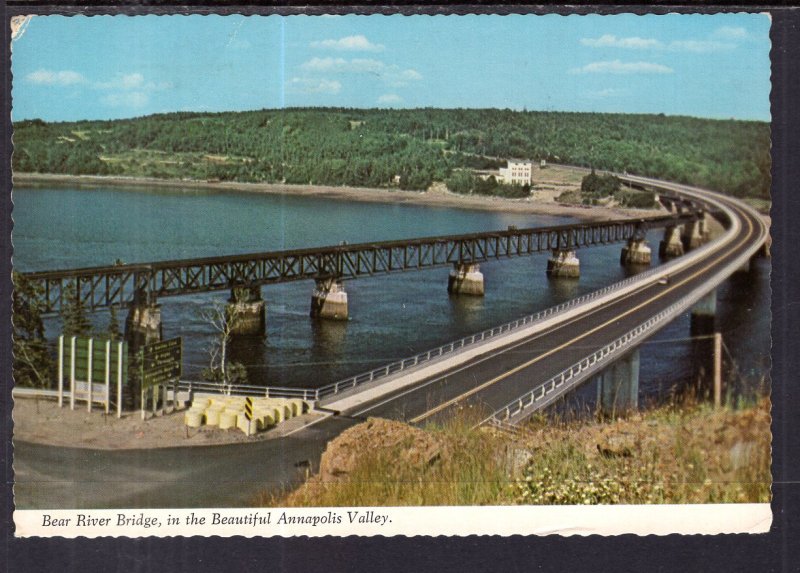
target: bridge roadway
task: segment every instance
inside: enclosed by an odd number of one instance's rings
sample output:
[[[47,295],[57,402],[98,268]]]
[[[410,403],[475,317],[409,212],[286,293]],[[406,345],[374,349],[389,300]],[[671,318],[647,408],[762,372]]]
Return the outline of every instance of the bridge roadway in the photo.
[[[337,416],[329,416],[286,437],[251,444],[150,450],[104,451],[70,448],[58,448],[20,442],[15,443],[16,503],[21,508],[158,507],[218,507],[248,505],[256,493],[265,489],[277,490],[301,481],[306,470],[297,463],[309,461],[313,472],[328,440],[370,416],[384,416],[420,424],[441,419],[459,408],[473,406],[485,411],[502,407],[554,373],[565,368],[705,284],[737,259],[753,254],[766,238],[767,230],[761,218],[746,206],[718,195],[714,198],[734,215],[730,233],[714,244],[706,256],[671,275],[668,286],[651,278],[630,293],[487,356],[477,358],[407,388],[372,399]],[[698,192],[692,188],[641,179],[687,196]]]

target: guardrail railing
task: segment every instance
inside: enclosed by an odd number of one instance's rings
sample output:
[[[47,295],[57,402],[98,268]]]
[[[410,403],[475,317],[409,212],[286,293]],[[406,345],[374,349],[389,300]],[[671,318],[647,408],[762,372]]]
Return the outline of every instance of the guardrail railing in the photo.
[[[505,424],[523,412],[530,415],[551,402],[548,398],[559,389],[558,395],[562,395],[572,388],[585,380],[585,372],[599,370],[598,365],[602,362],[607,362],[609,358],[617,356],[629,348],[635,341],[651,331],[657,326],[672,318],[689,306],[683,300],[663,310],[643,323],[592,354],[576,363],[495,412],[481,423]]]
[[[200,392],[239,396],[260,396],[278,398],[298,398],[309,401],[316,400],[316,389],[284,387],[271,387],[237,384],[227,384],[215,382],[187,380],[181,380],[176,386],[179,391]]]

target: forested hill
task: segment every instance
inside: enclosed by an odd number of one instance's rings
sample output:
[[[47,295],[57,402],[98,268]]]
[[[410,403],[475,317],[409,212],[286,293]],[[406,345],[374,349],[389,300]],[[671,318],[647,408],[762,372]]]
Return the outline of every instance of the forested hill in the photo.
[[[370,110],[324,108],[220,113],[172,113],[125,120],[58,123],[30,120],[15,122],[13,168],[18,172],[115,175],[379,187],[397,185],[405,189],[423,189],[450,176],[454,167],[488,168],[503,165],[505,157],[525,158],[623,171],[708,187],[739,196],[769,198],[770,134],[769,123],[645,115],[446,109]]]

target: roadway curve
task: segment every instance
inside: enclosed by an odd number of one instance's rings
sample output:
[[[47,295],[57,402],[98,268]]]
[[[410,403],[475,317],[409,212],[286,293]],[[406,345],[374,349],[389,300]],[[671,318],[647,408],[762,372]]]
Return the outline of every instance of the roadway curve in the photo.
[[[355,417],[372,416],[399,417],[416,424],[440,420],[458,409],[474,408],[483,416],[496,411],[632,330],[674,303],[690,298],[695,300],[715,287],[727,277],[734,263],[734,270],[755,253],[767,238],[768,230],[760,215],[744,204],[725,196],[685,186],[641,178],[631,178],[634,182],[643,183],[701,200],[721,210],[729,218],[729,225],[723,236],[696,253],[692,261],[674,261],[683,268],[653,274],[639,283],[631,292],[612,298],[606,302],[486,356],[481,356],[412,387],[348,412]],[[671,277],[668,285],[659,284],[659,278],[668,272]]]
[[[732,265],[753,255],[767,238],[768,230],[762,218],[748,206],[729,197],[691,187],[630,176],[631,180],[700,200],[726,213],[730,221],[727,231],[690,261],[677,271],[670,271],[669,285],[658,284],[659,273],[649,275],[631,291],[490,354],[473,359],[392,394],[380,396],[338,416],[330,416],[287,437],[250,444],[146,450],[106,451],[52,447],[22,442],[15,443],[16,503],[19,509],[50,508],[217,507],[249,505],[256,493],[267,488],[275,490],[301,482],[306,470],[302,463],[309,461],[314,469],[327,442],[349,427],[372,415],[423,423],[443,418],[459,408],[472,406],[493,412],[676,302],[725,279]]]

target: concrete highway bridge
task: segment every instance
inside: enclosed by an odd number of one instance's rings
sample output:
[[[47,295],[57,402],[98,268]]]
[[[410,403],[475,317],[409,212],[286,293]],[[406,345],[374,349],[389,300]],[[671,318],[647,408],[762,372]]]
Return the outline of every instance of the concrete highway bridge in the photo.
[[[416,366],[379,383],[370,382],[375,390],[354,389],[337,396],[323,397],[321,404],[344,415],[401,417],[416,425],[446,417],[459,409],[471,407],[484,414],[483,423],[517,424],[592,379],[598,382],[599,406],[610,412],[626,410],[637,406],[639,364],[637,346],[679,315],[691,309],[693,329],[713,324],[717,286],[733,273],[748,268],[750,259],[765,247],[769,231],[760,215],[743,203],[729,197],[685,186],[636,177],[627,177],[629,182],[676,194],[714,210],[726,230],[719,237],[670,262],[555,309],[506,326],[503,331],[462,346],[456,354],[421,367]]]
[[[692,308],[699,323],[715,311],[715,289],[732,274],[746,267],[768,241],[768,229],[760,215],[742,202],[710,191],[628,175],[628,183],[656,190],[674,206],[680,205],[678,216],[687,215],[686,203],[692,203],[692,217],[684,220],[683,247],[690,247],[684,255],[585,297],[384,367],[320,389],[310,390],[307,397],[330,415],[279,439],[221,447],[172,448],[164,450],[99,451],[49,447],[21,442],[15,443],[16,499],[19,507],[217,507],[246,504],[256,492],[301,481],[310,463],[313,471],[328,440],[370,416],[383,416],[422,425],[453,414],[459,409],[472,406],[480,414],[480,423],[516,424],[590,380],[598,380],[601,403],[624,407],[634,404],[638,378],[637,346],[680,314]],[[712,213],[723,224],[724,233],[704,245],[698,210]],[[664,221],[666,230],[662,248],[672,245],[674,230]],[[109,482],[95,483],[99,468],[120,468],[105,474]],[[74,498],[63,494],[74,485]]]

